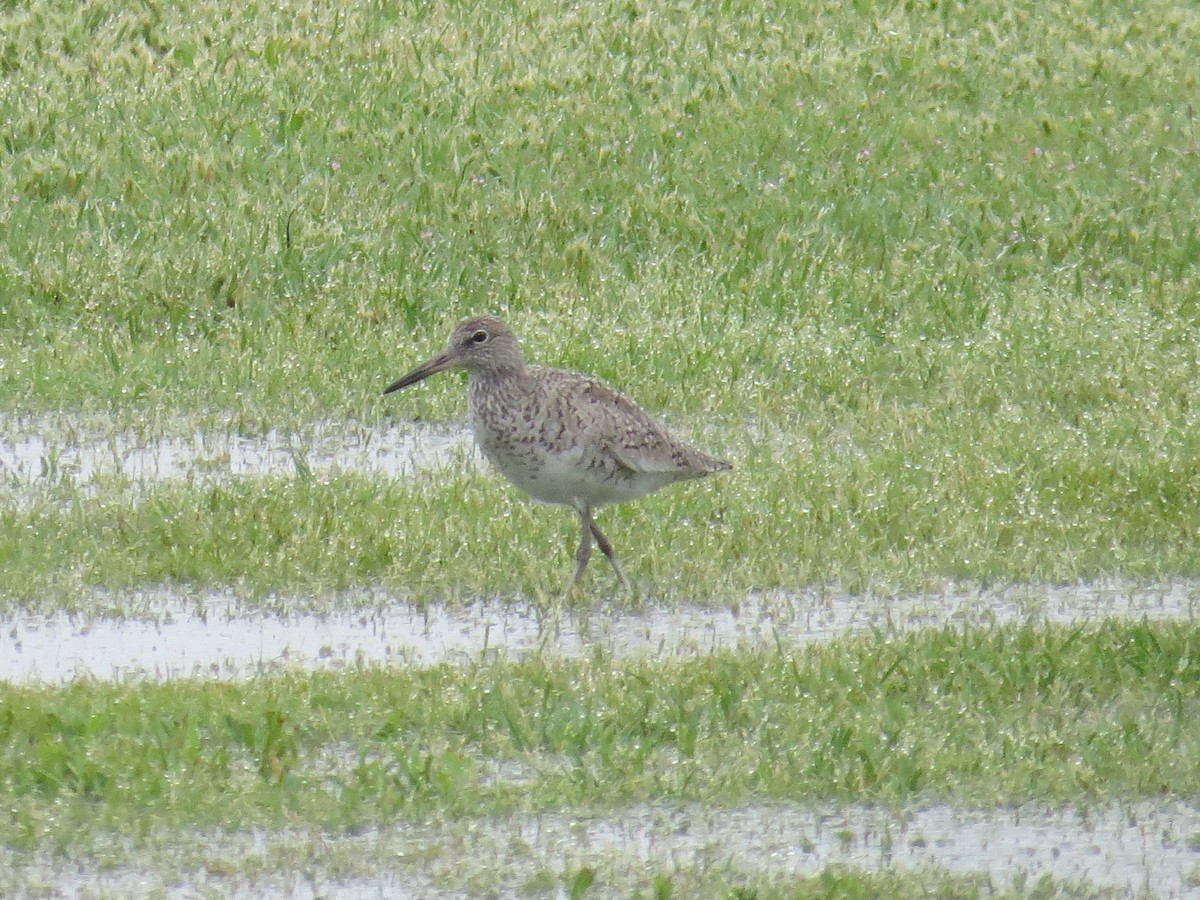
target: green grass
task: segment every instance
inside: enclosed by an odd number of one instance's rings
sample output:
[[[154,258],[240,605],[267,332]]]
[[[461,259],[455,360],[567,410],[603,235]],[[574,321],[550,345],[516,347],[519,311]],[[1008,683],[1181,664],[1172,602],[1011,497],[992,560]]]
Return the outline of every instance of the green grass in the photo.
[[[945,436],[962,446],[962,455],[939,456],[923,442],[894,447],[878,434],[861,436],[865,450],[824,445],[812,434],[803,448],[763,444],[735,471],[602,512],[599,519],[645,597],[704,598],[733,603],[750,589],[826,584],[871,591],[918,587],[950,577],[979,582],[1019,579],[1069,581],[1110,576],[1157,578],[1198,571],[1194,536],[1200,529],[1200,446],[1184,435],[1151,466],[1137,466],[1137,447],[1096,447],[1070,435],[1055,439],[1072,446],[1073,455],[1041,467],[1032,458],[987,464],[990,450],[1002,455],[1006,430],[983,417],[973,434]],[[237,479],[209,484],[166,483],[137,490],[112,479],[88,491],[64,482],[39,494],[31,505],[0,510],[0,592],[14,603],[54,607],[94,585],[116,590],[163,582],[215,587],[236,583],[250,597],[282,592],[326,592],[381,585],[417,602],[501,595],[552,596],[562,590],[578,538],[578,519],[565,508],[534,504],[495,475],[459,465],[427,477],[390,479],[358,474]],[[608,565],[598,556],[582,596],[609,597],[616,585]]]
[[[799,417],[832,393],[915,399],[940,397],[923,364],[931,342],[969,377],[988,374],[970,347],[992,335],[1029,335],[1008,323],[1030,296],[1045,298],[1037,335],[1065,357],[1090,345],[1060,309],[1117,306],[1129,329],[1148,323],[1142,366],[1159,362],[1154,336],[1195,322],[1197,235],[1187,199],[1197,197],[1196,136],[1187,112],[1200,67],[1182,48],[1200,29],[1196,16],[1175,6],[1052,8],[998,4],[828,9],[816,4],[598,4],[565,15],[557,5],[428,7],[381,3],[353,10],[208,3],[180,12],[47,3],[6,11],[1,60],[9,88],[0,100],[9,163],[0,174],[0,195],[12,198],[0,251],[3,394],[10,407],[245,407],[263,414],[375,410],[375,387],[467,310],[506,311],[542,354],[644,386],[648,401],[730,417],[738,412]],[[804,349],[833,352],[826,378],[814,378]],[[1133,330],[1101,341],[1113,354]],[[685,383],[700,387],[700,401],[678,395]]]
[[[722,653],[703,658],[615,663],[602,657],[580,662],[542,660],[269,677],[241,684],[183,681],[165,684],[74,683],[60,688],[0,685],[0,800],[11,813],[0,826],[0,840],[11,846],[81,850],[108,831],[142,837],[156,830],[304,826],[340,831],[389,821],[564,809],[597,811],[643,802],[724,805],[773,800],[901,804],[918,800],[989,806],[1033,800],[1080,803],[1166,795],[1200,797],[1200,698],[1195,624],[1104,624],[1070,629],[1005,627],[979,631],[936,630],[893,639],[855,638],[793,651]]]
[[[1194,120],[1200,14],[1177,4],[608,2],[282,4],[212,0],[175,7],[41,0],[0,6],[0,432],[39,414],[153,434],[214,424],[243,431],[461,416],[462,382],[448,376],[384,400],[381,388],[441,344],[452,322],[470,312],[500,312],[523,337],[531,360],[596,372],[737,468],[601,514],[628,571],[650,594],[723,603],[772,586],[916,587],[949,579],[1033,582],[1200,574],[1199,301],[1200,142]],[[543,662],[259,679],[246,684],[0,686],[1,839],[16,847],[69,849],[87,835],[194,827],[358,827],[410,816],[660,800],[734,803],[747,798],[994,801],[1197,794],[1193,627],[1136,625],[927,634],[786,652],[626,664]],[[92,590],[172,582],[318,595],[370,584],[419,601],[556,593],[569,568],[575,527],[568,512],[529,505],[494,477],[460,467],[410,480],[344,475],[141,485],[49,479],[0,502],[0,604],[47,607]],[[590,583],[605,597],[612,578],[598,559]],[[867,878],[849,893],[892,892]]]
[[[695,548],[706,563],[681,572],[699,595],[826,582],[918,585],[937,578],[1030,580],[1197,573],[1197,351],[1200,170],[1191,110],[1200,63],[1179,49],[1198,36],[1200,16],[1164,2],[1141,7],[1016,5],[599,4],[565,13],[558,5],[369,5],[354,9],[208,2],[173,10],[41,2],[0,12],[2,197],[9,198],[0,239],[0,408],[100,413],[150,431],[218,417],[247,432],[324,420],[455,419],[463,407],[461,382],[449,377],[384,400],[380,388],[441,344],[449,324],[468,311],[497,310],[512,319],[533,359],[599,373],[739,467],[732,476],[615,514],[618,545],[649,550],[629,565],[653,583],[680,573],[679,551]],[[9,597],[25,599],[81,577],[107,586],[131,579],[241,580],[280,591],[354,580],[409,582],[419,553],[435,561],[426,593],[542,591],[562,560],[544,558],[565,530],[549,512],[501,521],[509,505],[492,488],[463,510],[452,480],[414,513],[385,517],[364,485],[280,486],[280,498],[309,507],[290,514],[265,486],[159,491],[146,508],[124,511],[115,496],[67,513],[12,514],[5,557],[26,560],[2,580]],[[288,532],[316,517],[350,565]],[[384,484],[375,488],[400,504],[438,489]],[[478,579],[462,575],[496,563],[497,546],[514,560]],[[52,555],[35,544],[52,532],[72,535]],[[663,530],[672,512],[691,520]]]

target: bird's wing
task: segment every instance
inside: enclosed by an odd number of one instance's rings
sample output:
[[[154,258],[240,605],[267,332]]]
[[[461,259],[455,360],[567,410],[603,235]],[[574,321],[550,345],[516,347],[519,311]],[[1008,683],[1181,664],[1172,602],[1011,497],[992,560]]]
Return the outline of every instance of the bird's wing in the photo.
[[[667,430],[630,399],[599,380],[588,378],[580,386],[580,395],[591,412],[588,430],[595,441],[622,466],[636,473],[649,474],[665,474],[689,470],[691,462],[687,448],[674,439]]]

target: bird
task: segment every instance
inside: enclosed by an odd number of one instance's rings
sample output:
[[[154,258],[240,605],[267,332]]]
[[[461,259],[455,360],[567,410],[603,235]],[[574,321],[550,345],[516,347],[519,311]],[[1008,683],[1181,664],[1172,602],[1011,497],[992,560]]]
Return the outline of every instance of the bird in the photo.
[[[475,439],[484,457],[510,482],[538,501],[571,506],[577,513],[583,533],[574,557],[574,569],[563,593],[567,596],[588,567],[594,541],[609,561],[623,590],[631,592],[631,585],[614,552],[612,544],[596,523],[592,512],[601,505],[633,500],[673,483],[731,469],[733,465],[680,442],[632,400],[595,377],[567,370],[526,364],[518,338],[504,321],[492,315],[476,315],[464,319],[452,330],[445,348],[388,386],[385,395],[415,384],[441,371],[466,369],[469,419]]]

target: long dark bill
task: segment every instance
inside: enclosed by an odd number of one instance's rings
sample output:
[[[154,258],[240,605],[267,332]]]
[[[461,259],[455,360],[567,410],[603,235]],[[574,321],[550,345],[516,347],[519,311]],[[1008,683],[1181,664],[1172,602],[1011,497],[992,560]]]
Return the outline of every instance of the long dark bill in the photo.
[[[383,392],[385,395],[416,383],[434,374],[452,366],[455,362],[455,356],[448,350],[433,357],[393,383]]]

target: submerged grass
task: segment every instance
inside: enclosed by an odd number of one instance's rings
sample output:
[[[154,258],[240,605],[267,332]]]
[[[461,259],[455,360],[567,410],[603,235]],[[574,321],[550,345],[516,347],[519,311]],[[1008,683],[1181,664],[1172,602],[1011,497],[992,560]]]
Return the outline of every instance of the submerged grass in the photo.
[[[170,828],[308,826],[335,831],[398,819],[554,809],[595,810],[636,802],[728,804],[771,799],[902,803],[925,799],[984,806],[1032,799],[1067,802],[1200,794],[1200,684],[1196,625],[1108,623],[1070,629],[1001,627],[980,631],[937,630],[893,638],[855,638],[793,651],[724,653],[684,660],[488,662],[469,667],[319,673],[265,678],[238,685],[194,681],[123,685],[80,682],[62,687],[0,687],[0,800],[10,813],[0,825],[0,839],[10,846],[80,849],[90,836],[116,831],[133,836]]]
[[[682,897],[719,900],[808,900],[883,897],[1005,900],[1009,898],[1117,898],[1126,892],[1074,879],[1057,880],[1048,874],[1036,879],[1018,874],[1006,885],[984,875],[954,873],[931,865],[914,871],[870,872],[836,864],[809,876],[750,871],[745,859],[721,846],[703,855],[716,857],[692,864],[617,857],[585,847],[552,850],[545,861],[522,857],[521,846],[507,846],[506,865],[501,870],[477,856],[479,833],[506,827],[504,820],[475,819],[431,830],[423,841],[398,840],[402,848],[388,845],[388,836],[404,828],[365,835],[314,840],[293,830],[271,838],[265,851],[261,840],[226,835],[208,844],[199,835],[178,836],[169,847],[139,847],[137,858],[125,862],[117,848],[105,847],[105,869],[87,884],[96,897],[124,895],[134,883],[143,894],[167,896],[179,893],[281,895],[308,891],[319,894],[420,892],[422,896],[499,894],[530,896],[661,898]],[[30,862],[23,858],[0,874],[0,886],[18,896],[50,894],[56,883],[50,879],[63,863],[45,857]],[[391,865],[382,873],[376,864],[382,855]]]
[[[1095,885],[1062,883],[1048,877],[1034,883],[1003,887],[993,884],[984,876],[971,876],[938,871],[910,872],[869,872],[833,865],[819,875],[803,878],[751,878],[735,871],[725,872],[709,867],[660,874],[627,894],[635,900],[665,900],[672,897],[711,898],[725,900],[839,900],[886,897],[896,900],[956,900],[1028,898],[1030,888],[1043,900],[1062,900],[1111,896]],[[602,889],[610,885],[586,867],[557,878],[548,877],[528,887],[549,890],[561,883],[572,898],[589,896],[582,890],[575,894],[576,886],[595,884]]]

